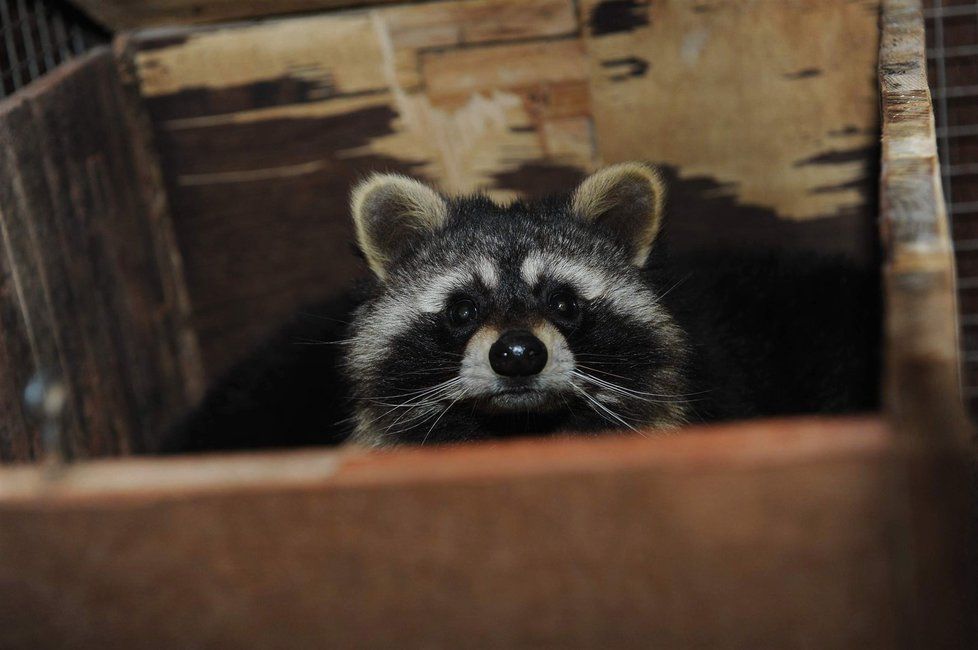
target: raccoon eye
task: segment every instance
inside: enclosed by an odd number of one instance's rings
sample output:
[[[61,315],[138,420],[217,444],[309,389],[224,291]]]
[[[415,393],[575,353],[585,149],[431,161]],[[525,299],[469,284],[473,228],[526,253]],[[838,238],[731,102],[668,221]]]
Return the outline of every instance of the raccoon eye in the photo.
[[[576,317],[578,313],[579,309],[577,300],[573,293],[565,290],[558,290],[549,295],[548,301],[548,305],[551,310],[560,317],[568,320]]]
[[[456,327],[460,327],[468,325],[475,321],[478,316],[478,309],[475,303],[469,299],[462,299],[455,302],[449,307],[448,314],[450,322]]]

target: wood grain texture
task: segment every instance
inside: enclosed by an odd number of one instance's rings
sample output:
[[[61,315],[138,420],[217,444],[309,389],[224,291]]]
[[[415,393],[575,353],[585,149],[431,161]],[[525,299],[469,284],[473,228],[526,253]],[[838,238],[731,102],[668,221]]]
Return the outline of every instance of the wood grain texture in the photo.
[[[853,0],[654,2],[582,1],[579,10],[591,65],[592,97],[599,152],[605,164],[643,158],[674,170],[678,191],[669,206],[671,218],[682,221],[701,245],[719,249],[770,242],[844,253],[871,265],[875,244],[873,232],[878,151],[878,103],[874,74],[878,49],[878,1]]]
[[[112,53],[103,48],[62,68],[0,105],[0,175],[7,180],[0,188],[0,217],[3,239],[3,305],[0,315],[3,363],[0,391],[12,417],[0,417],[0,459],[34,459],[40,452],[36,426],[17,405],[31,376],[39,372],[64,384],[70,396],[60,424],[68,454],[90,456],[122,453],[152,446],[165,425],[201,391],[200,370],[193,334],[187,327],[187,303],[155,156],[144,136],[135,98],[121,82]]]
[[[880,181],[881,225],[885,255],[884,271],[886,307],[885,406],[904,431],[931,441],[963,442],[971,435],[962,406],[959,381],[958,336],[954,260],[940,178],[931,101],[926,78],[924,27],[919,2],[908,0],[887,0],[884,4],[879,69],[883,123],[882,171]]]
[[[161,153],[194,311],[208,375],[217,375],[303,303],[336,293],[365,269],[354,256],[346,201],[350,188],[361,175],[382,169],[422,177],[455,194],[485,190],[503,200],[530,187],[536,194],[565,190],[595,164],[586,63],[571,0],[469,0],[404,6],[230,26],[145,31],[120,41],[135,61]]]
[[[144,27],[219,22],[293,13],[400,2],[404,0],[76,0],[72,3],[88,14],[92,19],[113,31],[118,31]]]
[[[17,607],[0,609],[0,645],[6,648],[80,646],[134,647],[640,647],[685,648],[893,648],[904,640],[906,604],[928,617],[931,606],[904,589],[898,574],[904,562],[921,562],[946,573],[958,570],[952,544],[937,545],[932,555],[901,557],[905,520],[892,506],[906,496],[893,490],[892,477],[899,467],[913,467],[934,478],[954,461],[900,448],[895,437],[876,419],[779,421],[700,429],[678,437],[538,441],[379,453],[321,452],[161,461],[133,460],[76,465],[53,479],[34,469],[0,471],[0,586]]]

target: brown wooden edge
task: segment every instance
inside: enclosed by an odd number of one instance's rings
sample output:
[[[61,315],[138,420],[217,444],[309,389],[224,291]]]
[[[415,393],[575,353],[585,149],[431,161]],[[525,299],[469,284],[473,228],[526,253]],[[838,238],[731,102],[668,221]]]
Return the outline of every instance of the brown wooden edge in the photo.
[[[94,460],[57,466],[20,465],[0,468],[0,508],[21,504],[67,505],[104,499],[126,501],[271,489],[387,487],[419,483],[448,483],[456,481],[501,481],[550,475],[678,468],[691,472],[713,467],[731,470],[785,465],[877,453],[891,448],[894,442],[889,429],[878,416],[789,418],[687,427],[681,435],[666,434],[618,435],[597,438],[531,439],[376,451],[354,446],[326,449],[207,454],[161,458],[139,457]]]
[[[882,9],[882,33],[879,64],[882,119],[882,161],[880,183],[881,230],[884,255],[883,277],[886,306],[883,392],[884,408],[898,429],[921,439],[959,443],[966,442],[971,434],[961,398],[954,256],[941,184],[931,99],[927,83],[924,24],[919,0],[885,0]]]

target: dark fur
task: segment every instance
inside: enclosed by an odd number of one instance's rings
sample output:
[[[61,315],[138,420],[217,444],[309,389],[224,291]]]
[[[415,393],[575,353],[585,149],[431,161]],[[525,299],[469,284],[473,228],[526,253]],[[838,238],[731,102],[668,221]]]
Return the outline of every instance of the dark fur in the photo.
[[[860,271],[844,260],[771,253],[671,258],[661,245],[652,254],[644,274],[688,338],[688,352],[684,354],[685,392],[694,422],[785,414],[858,412],[876,409],[878,396],[880,307],[878,275]],[[354,296],[333,300],[304,310],[288,326],[213,386],[201,407],[189,416],[166,446],[166,451],[271,447],[338,443],[350,435],[353,391],[340,372],[343,345],[355,304],[369,304],[382,288],[371,284]],[[568,429],[595,430],[609,425],[578,404],[564,411],[541,415],[479,415],[474,408],[459,408],[448,414],[428,441],[435,442]],[[563,332],[574,348],[572,337],[584,337],[588,352],[631,355],[631,366],[655,366],[666,353],[655,333],[632,327],[618,319],[594,312],[579,330]],[[453,201],[453,213],[473,216],[502,238],[519,236],[509,230],[524,219],[559,220],[567,203],[555,200],[500,208],[480,198]],[[391,347],[405,352],[388,357],[381,372],[389,378],[416,371],[440,351],[458,352],[466,341],[449,339],[445,330],[430,322]],[[400,390],[437,383],[441,378],[435,370],[384,387]],[[502,309],[507,313],[534,308],[523,298],[514,296]],[[427,427],[405,432],[401,442],[421,442]],[[404,258],[424,261],[425,254],[438,254],[434,251],[410,250]]]

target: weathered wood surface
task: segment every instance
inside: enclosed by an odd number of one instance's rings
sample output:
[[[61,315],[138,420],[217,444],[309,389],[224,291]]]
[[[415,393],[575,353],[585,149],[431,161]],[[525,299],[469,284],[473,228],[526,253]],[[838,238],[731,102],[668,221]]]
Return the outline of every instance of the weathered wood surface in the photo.
[[[475,0],[400,7],[210,29],[154,31],[138,34],[128,43],[141,75],[143,92],[155,124],[198,330],[208,373],[213,377],[304,302],[336,292],[364,270],[353,254],[347,202],[350,186],[363,174],[383,168],[438,180],[450,191],[468,191],[500,185],[495,176],[520,177],[521,165],[541,161],[544,176],[525,174],[543,192],[569,186],[595,160],[587,103],[587,72],[571,0]],[[466,89],[450,85],[463,75],[469,80]],[[503,79],[491,77],[506,67],[513,73]]]
[[[285,14],[377,4],[392,4],[406,0],[73,0],[73,4],[80,8],[96,21],[113,31],[154,26],[216,22]]]
[[[953,250],[942,192],[931,99],[927,84],[924,27],[919,1],[907,0],[887,0],[884,4],[879,70],[883,124],[883,142],[880,194],[886,307],[885,406],[902,429],[932,441],[943,437],[952,442],[966,440],[971,434],[962,406],[959,379],[959,351]]]
[[[914,467],[936,481],[955,467],[953,459],[902,451],[895,436],[876,419],[762,422],[691,431],[684,436],[524,442],[380,453],[311,451],[277,455],[100,462],[71,467],[55,478],[36,468],[0,471],[0,586],[12,607],[0,608],[0,646],[5,648],[82,647],[604,647],[717,648],[890,648],[902,646],[912,622],[931,621],[930,648],[963,647],[960,548],[942,537],[926,556],[903,556],[906,517],[896,505],[907,498],[892,482],[900,467]],[[908,563],[920,563],[947,577],[949,589],[934,602],[919,599],[900,578]]]
[[[137,110],[138,100],[120,81],[113,54],[104,48],[63,67],[0,104],[0,230],[0,408],[0,460],[36,458],[39,454],[38,424],[23,409],[23,391],[32,376],[39,372],[63,384],[70,395],[60,423],[67,452],[85,457],[121,453],[149,447],[173,415],[195,399],[201,388],[200,368],[193,336],[187,324],[188,307],[159,172]]]
[[[641,158],[664,165],[670,184],[670,243],[680,248],[799,247],[847,254],[873,265],[878,116],[874,75],[877,47],[876,1],[647,3],[556,0],[464,0],[392,6],[249,24],[146,30],[125,41],[137,64],[148,109],[154,121],[207,372],[216,375],[300,303],[334,292],[363,268],[351,253],[346,197],[353,180],[380,168],[423,177],[450,193],[484,190],[498,199],[565,191],[599,163]]]
[[[681,218],[684,234],[704,246],[801,245],[824,251],[846,253],[868,261],[875,250],[874,222],[878,159],[878,95],[873,76],[878,50],[878,0],[802,1],[607,2],[584,0],[581,6],[593,80],[593,106],[600,156],[606,163],[645,158],[674,169],[670,213]]]

